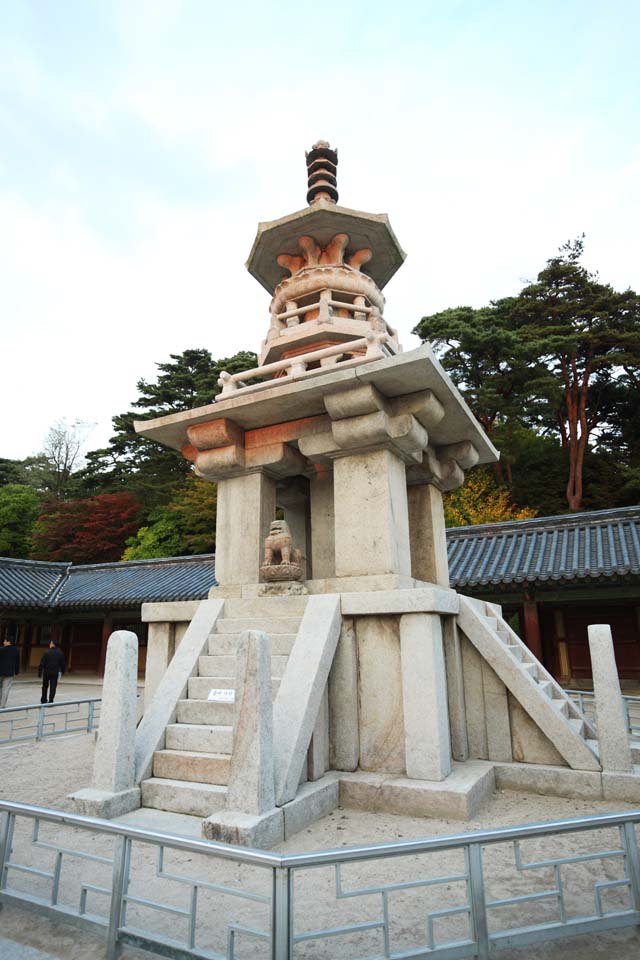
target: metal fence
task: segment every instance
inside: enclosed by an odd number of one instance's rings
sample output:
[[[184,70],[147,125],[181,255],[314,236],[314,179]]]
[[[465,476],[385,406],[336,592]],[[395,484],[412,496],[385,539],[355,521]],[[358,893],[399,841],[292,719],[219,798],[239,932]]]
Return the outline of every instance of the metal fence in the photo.
[[[622,700],[630,739],[640,739],[640,696],[623,696]],[[564,691],[570,696],[585,716],[593,723],[597,721],[595,706],[595,696],[592,691],[568,690]]]
[[[100,931],[107,941],[110,960],[127,944],[175,958],[299,960],[305,958],[341,960],[478,957],[485,960],[497,949],[522,947],[583,934],[593,935],[640,924],[640,862],[637,833],[640,811],[427,839],[299,854],[285,855],[187,839],[0,800],[0,903],[29,907],[30,913],[65,919],[87,930]]]
[[[90,732],[98,727],[100,714],[101,698],[91,698],[50,703],[17,706],[0,709],[0,745],[29,740],[40,740],[47,737],[73,733]]]

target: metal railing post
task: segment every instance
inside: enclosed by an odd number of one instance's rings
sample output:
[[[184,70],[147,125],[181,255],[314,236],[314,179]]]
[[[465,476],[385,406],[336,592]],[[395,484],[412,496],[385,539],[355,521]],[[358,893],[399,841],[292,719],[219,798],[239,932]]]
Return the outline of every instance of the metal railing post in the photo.
[[[634,822],[630,821],[623,824],[622,833],[624,840],[625,856],[628,874],[631,886],[631,896],[635,910],[640,912],[640,854],[638,848]]]
[[[89,701],[88,706],[87,731],[88,732],[92,732],[94,723],[94,701]]]
[[[106,960],[116,960],[119,954],[119,929],[121,924],[123,893],[127,885],[127,875],[129,867],[129,849],[130,841],[128,837],[122,836],[114,840],[112,884],[109,921],[107,936],[107,945]]]
[[[469,875],[471,916],[473,928],[473,936],[477,946],[477,954],[478,960],[489,960],[489,941],[484,882],[481,844],[471,843],[468,848]]]
[[[43,734],[44,716],[44,705],[40,705],[38,709],[38,717],[37,722],[36,735],[35,739],[38,740],[42,739]]]
[[[291,956],[290,950],[291,946],[291,910],[290,895],[291,877],[289,868],[273,867],[272,903],[272,960],[290,960]]]
[[[7,867],[7,862],[11,854],[14,815],[6,812],[0,815],[0,891],[6,887]],[[2,905],[0,902],[0,909]]]

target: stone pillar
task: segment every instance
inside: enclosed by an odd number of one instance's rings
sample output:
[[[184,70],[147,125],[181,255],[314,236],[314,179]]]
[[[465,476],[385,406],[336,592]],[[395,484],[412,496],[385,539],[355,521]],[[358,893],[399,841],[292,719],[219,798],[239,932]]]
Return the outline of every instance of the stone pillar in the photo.
[[[524,639],[526,644],[537,659],[542,663],[542,645],[541,634],[537,603],[533,600],[525,600],[523,605],[524,627]]]
[[[108,641],[99,730],[95,753],[92,786],[71,796],[78,811],[85,815],[110,818],[119,816],[140,806],[140,790],[135,785],[135,748],[137,713],[137,687],[138,639],[134,633],[127,631],[115,631]]]
[[[376,574],[394,574],[410,577],[411,573],[406,477],[404,463],[389,449],[380,449],[343,457],[334,461],[335,535],[335,561],[337,577],[358,576]]]
[[[293,545],[301,551],[303,558],[302,565],[302,579],[308,579],[310,569],[312,565],[310,561],[307,536],[309,507],[309,496],[296,482],[290,482],[287,486],[277,492],[277,505],[283,508],[284,518],[288,525],[292,536]]]
[[[275,517],[276,504],[275,481],[260,470],[240,476],[218,480],[216,538],[216,578],[220,586],[237,585],[259,582],[259,568],[263,559],[264,543],[269,531],[270,524]]]
[[[400,635],[406,771],[408,778],[439,781],[446,778],[451,771],[451,750],[448,713],[445,666],[440,615],[419,613],[403,615],[400,619]]]
[[[334,503],[333,471],[321,470],[317,472],[310,482],[311,551],[311,567],[313,579],[320,579],[331,578],[335,576],[335,537],[334,532],[335,526]]]
[[[355,620],[359,677],[359,724],[360,766],[364,771],[398,774],[406,774],[403,714],[403,693],[399,636],[397,617],[360,616]]]
[[[411,558],[411,571],[413,578],[449,588],[449,575],[444,512],[442,494],[433,484],[409,485],[407,492],[408,500]]]
[[[329,678],[330,767],[335,770],[354,771],[358,768],[360,751],[359,742],[358,677],[357,649],[353,618],[343,618],[340,635]]]
[[[599,757],[604,772],[633,773],[633,765],[629,742],[629,738],[614,650],[610,625],[589,625],[588,633],[596,707],[596,719],[599,748]]]
[[[144,699],[144,710],[146,711],[169,664],[174,652],[175,624],[170,622],[151,622],[148,626],[147,652],[145,672]]]
[[[466,761],[469,757],[469,748],[467,734],[467,727],[461,646],[457,623],[455,616],[448,616],[443,619],[443,640],[445,656],[445,664],[447,680],[447,693],[452,756],[456,761]]]

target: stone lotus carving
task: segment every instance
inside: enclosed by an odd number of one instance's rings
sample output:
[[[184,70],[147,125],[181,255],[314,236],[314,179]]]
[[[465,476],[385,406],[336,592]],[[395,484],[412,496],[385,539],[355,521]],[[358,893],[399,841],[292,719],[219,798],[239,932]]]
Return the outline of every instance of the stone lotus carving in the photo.
[[[274,520],[271,524],[269,533],[265,541],[264,562],[260,569],[260,573],[263,580],[270,581],[297,580],[301,578],[302,572],[302,553],[293,545],[290,529],[286,521],[282,520]]]
[[[301,236],[298,240],[298,245],[302,252],[302,256],[280,254],[277,258],[277,263],[289,271],[292,277],[304,268],[328,265],[344,266],[344,254],[349,241],[349,236],[345,233],[337,233],[323,250],[312,236]],[[354,252],[347,260],[347,266],[357,271],[373,257],[372,249],[363,248]]]

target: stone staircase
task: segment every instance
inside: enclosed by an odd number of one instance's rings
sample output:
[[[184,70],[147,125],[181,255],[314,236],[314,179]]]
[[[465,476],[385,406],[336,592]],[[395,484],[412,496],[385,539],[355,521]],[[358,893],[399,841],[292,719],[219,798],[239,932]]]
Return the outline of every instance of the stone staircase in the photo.
[[[458,623],[463,632],[487,661],[505,685],[539,726],[572,769],[600,770],[596,730],[564,690],[552,677],[492,604],[461,596]]]
[[[274,699],[287,664],[307,602],[307,596],[225,600],[223,618],[217,620],[214,631],[209,635],[207,653],[199,658],[198,674],[188,681],[187,698],[177,702],[176,722],[166,727],[165,748],[154,753],[153,776],[141,783],[142,806],[205,817],[224,807],[232,755],[235,705],[230,702],[209,701],[207,697],[211,688],[236,689],[236,650],[240,636],[244,630],[262,630],[270,637],[271,647],[272,694]]]

